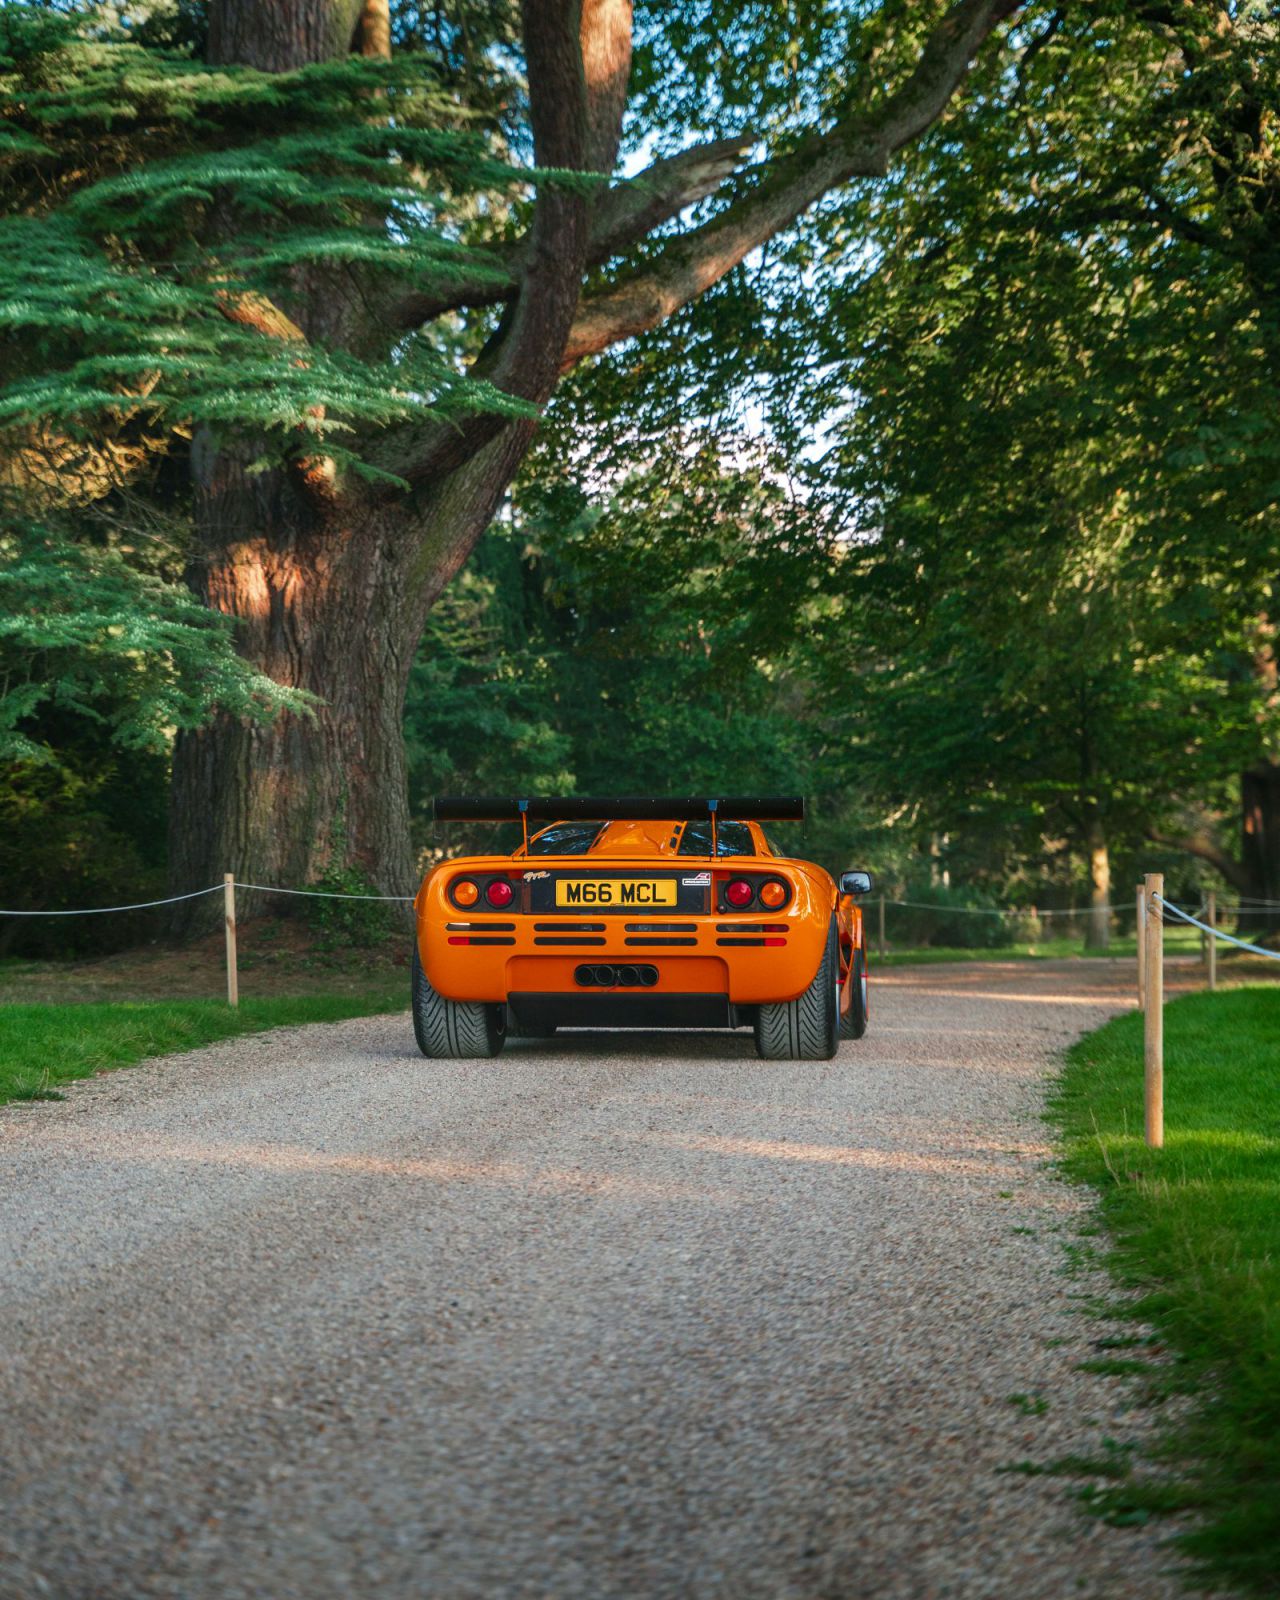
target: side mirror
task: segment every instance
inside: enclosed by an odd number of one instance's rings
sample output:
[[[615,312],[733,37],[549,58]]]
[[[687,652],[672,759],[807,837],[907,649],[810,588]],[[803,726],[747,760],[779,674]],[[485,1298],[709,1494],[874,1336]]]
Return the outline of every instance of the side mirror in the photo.
[[[840,878],[840,890],[842,894],[859,895],[864,895],[872,893],[873,883],[871,874],[866,871],[857,870],[843,873]]]

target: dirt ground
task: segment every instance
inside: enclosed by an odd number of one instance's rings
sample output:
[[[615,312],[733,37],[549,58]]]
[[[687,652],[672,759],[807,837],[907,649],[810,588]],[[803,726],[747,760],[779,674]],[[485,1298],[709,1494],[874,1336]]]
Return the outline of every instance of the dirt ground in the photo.
[[[178,945],[160,940],[115,954],[67,962],[13,959],[0,963],[0,1003],[66,1003],[78,1001],[158,1000],[224,997],[226,984],[224,935],[220,932]],[[242,925],[238,934],[238,963],[242,996],[362,993],[382,987],[408,986],[409,936],[397,933],[369,946],[352,946],[329,934],[318,933],[299,921],[264,918]]]

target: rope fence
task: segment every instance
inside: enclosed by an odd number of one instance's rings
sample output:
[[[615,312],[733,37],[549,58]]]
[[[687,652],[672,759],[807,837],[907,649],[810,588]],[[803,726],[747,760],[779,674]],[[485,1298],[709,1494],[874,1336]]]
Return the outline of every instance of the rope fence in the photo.
[[[1238,896],[1234,905],[1218,907],[1213,890],[1194,913],[1167,900],[1163,894],[1163,875],[1151,874],[1137,887],[1136,910],[1138,1001],[1147,1016],[1147,1058],[1162,1054],[1163,930],[1170,918],[1199,930],[1209,973],[1209,989],[1216,988],[1216,947],[1219,941],[1268,960],[1280,960],[1280,953],[1231,934],[1217,925],[1219,915],[1230,915],[1239,920],[1280,910],[1280,901]],[[235,890],[313,899],[412,904],[414,897],[300,889],[241,881],[227,872],[222,883],[170,897],[118,906],[50,910],[0,909],[0,917],[45,918],[132,913],[181,903],[222,892],[224,903],[228,1002],[238,1006],[238,973]],[[886,909],[933,913],[939,917],[994,917],[1032,923],[1063,918],[1110,923],[1112,918],[1128,911],[1109,902],[1093,906],[1065,908],[1011,907],[978,907],[892,898],[882,895],[878,899],[878,944],[881,958],[886,950]],[[1162,1143],[1162,1060],[1157,1075],[1161,1085],[1158,1117],[1151,1103],[1151,1087],[1148,1083],[1147,1143]],[[1152,1029],[1158,1036],[1153,1047]]]
[[[1095,906],[1044,908],[1035,905],[1003,908],[976,907],[881,897],[879,902],[887,907],[926,911],[942,916],[983,916],[1019,919],[1092,919],[1100,914],[1110,917],[1127,914],[1129,908],[1108,902]],[[223,891],[225,884],[219,883],[202,889],[160,899],[117,906],[50,910],[0,909],[0,917],[40,918],[127,913],[180,903]],[[299,889],[234,880],[234,887],[245,890],[298,897],[412,904],[416,897],[362,894]],[[1240,916],[1280,909],[1280,901],[1239,897],[1236,902],[1219,908],[1222,915]],[[1216,931],[1217,936],[1270,957],[1277,953],[1231,938],[1220,930],[1209,930],[1204,923],[1167,901],[1165,907],[1176,916],[1206,932]],[[1203,903],[1197,912],[1206,910]]]
[[[186,893],[151,901],[119,906],[52,910],[45,911],[0,909],[0,917],[26,918],[84,916],[137,912],[180,903],[219,893],[224,896],[227,1001],[231,1006],[238,1007],[238,968],[235,890],[239,888],[258,892],[316,899],[411,904],[414,897],[359,894],[330,891],[303,890],[238,881],[233,874],[227,873],[222,883]]]
[[[1280,960],[1280,951],[1264,947],[1238,938],[1217,927],[1203,921],[1199,917],[1168,901],[1161,895],[1157,895],[1157,903],[1166,911],[1182,922],[1194,926],[1213,938],[1271,960]]]
[[[236,879],[235,886],[239,888],[277,894],[314,898],[341,899],[395,903],[413,903],[415,897],[374,895],[292,889],[241,882]]]
[[[59,910],[0,910],[0,916],[15,917],[61,917],[133,912],[195,899],[221,890],[223,886],[219,884],[184,894],[147,902],[121,906]]]

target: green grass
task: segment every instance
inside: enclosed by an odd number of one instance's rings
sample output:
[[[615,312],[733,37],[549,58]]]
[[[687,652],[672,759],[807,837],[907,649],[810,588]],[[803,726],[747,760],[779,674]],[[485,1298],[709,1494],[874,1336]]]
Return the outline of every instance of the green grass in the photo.
[[[280,997],[242,1000],[238,1010],[218,1001],[190,1000],[162,1002],[0,1005],[0,1100],[58,1098],[57,1085],[104,1070],[133,1065],[148,1057],[183,1051],[231,1037],[284,1025],[338,1021],[357,1016],[406,1009],[406,988],[374,990],[361,995]]]
[[[1280,988],[1240,988],[1188,996],[1168,1005],[1165,1014],[1165,1148],[1149,1151],[1142,1140],[1142,1018],[1136,1013],[1116,1019],[1072,1047],[1051,1113],[1063,1132],[1067,1173],[1096,1187],[1114,1246],[1107,1262],[1121,1282],[1142,1292],[1134,1312],[1155,1327],[1175,1355],[1174,1363],[1141,1371],[1154,1388],[1181,1388],[1197,1396],[1192,1416],[1174,1427],[1159,1449],[1164,1480],[1089,1491],[1088,1499],[1105,1513],[1128,1505],[1133,1516],[1189,1507],[1196,1512],[1196,1529],[1178,1541],[1207,1578],[1262,1596],[1280,1594]]]

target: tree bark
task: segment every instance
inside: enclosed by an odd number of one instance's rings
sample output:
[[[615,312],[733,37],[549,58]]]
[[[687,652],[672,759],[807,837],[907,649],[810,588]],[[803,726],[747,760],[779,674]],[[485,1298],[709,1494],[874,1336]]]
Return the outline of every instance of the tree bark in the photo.
[[[283,72],[342,56],[349,50],[363,12],[363,0],[218,0],[210,9],[208,56],[211,65],[244,65],[270,72]]]
[[[209,608],[239,619],[239,649],[273,680],[316,696],[314,715],[286,713],[265,727],[225,715],[203,730],[179,735],[174,751],[170,819],[171,877],[186,888],[203,887],[232,870],[241,881],[298,888],[333,866],[354,866],[387,895],[413,893],[401,719],[412,651],[404,588],[402,541],[395,520],[351,496],[320,511],[284,473],[249,474],[237,453],[213,452],[197,488],[197,546],[187,580]],[[194,901],[186,926],[208,921],[207,907]],[[262,899],[246,893],[240,903],[250,915]]]

